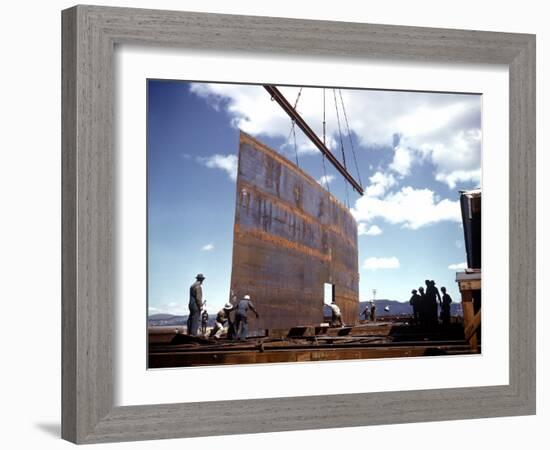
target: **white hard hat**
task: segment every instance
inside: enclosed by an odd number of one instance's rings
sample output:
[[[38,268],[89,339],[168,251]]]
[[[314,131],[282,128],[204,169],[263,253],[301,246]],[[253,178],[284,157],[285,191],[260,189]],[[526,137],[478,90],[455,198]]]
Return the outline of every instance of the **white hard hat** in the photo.
[[[244,297],[245,300],[250,300],[250,295],[246,294]]]
[[[390,310],[389,306],[387,306],[383,309],[386,311],[389,311]]]

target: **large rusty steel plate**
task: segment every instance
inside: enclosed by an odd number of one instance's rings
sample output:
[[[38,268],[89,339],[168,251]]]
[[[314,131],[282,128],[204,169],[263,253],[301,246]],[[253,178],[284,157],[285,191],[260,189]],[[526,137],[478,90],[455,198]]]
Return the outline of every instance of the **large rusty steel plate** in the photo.
[[[325,282],[334,285],[334,296],[341,310],[345,324],[355,324],[358,318],[359,299],[358,294],[359,275],[358,270],[357,225],[349,210],[310,176],[280,154],[241,131],[239,153],[231,287],[238,299],[249,293],[260,315],[259,319],[249,317],[250,330],[258,330],[320,324],[323,320]]]

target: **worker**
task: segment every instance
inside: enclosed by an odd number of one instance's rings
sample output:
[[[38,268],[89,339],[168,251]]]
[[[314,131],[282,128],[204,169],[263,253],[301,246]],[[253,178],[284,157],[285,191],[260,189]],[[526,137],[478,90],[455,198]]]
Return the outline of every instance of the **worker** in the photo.
[[[250,295],[246,294],[239,302],[236,307],[235,321],[236,337],[239,340],[246,340],[248,333],[248,319],[247,315],[250,308],[255,314],[257,319],[259,315],[250,299]]]
[[[427,299],[424,288],[421,285],[418,290],[420,299],[419,302],[419,314],[420,324],[423,326],[427,326],[428,322],[427,317],[427,309],[428,311],[427,303]]]
[[[209,315],[205,306],[202,311],[201,318],[201,331],[203,336],[206,336],[206,332],[208,324]]]
[[[237,297],[232,289],[230,295],[230,300],[227,304],[231,305],[231,309],[226,311],[227,317],[228,318],[227,325],[228,325],[227,338],[231,340],[236,340],[236,326],[235,324],[236,320],[235,315],[236,317],[236,313]]]
[[[425,289],[426,301],[426,323],[428,327],[434,327],[437,320],[437,301],[435,292],[434,288],[431,283],[431,280],[425,280],[426,290]],[[434,315],[434,310],[436,311]]]
[[[331,326],[336,327],[343,327],[344,325],[342,318],[341,310],[334,300],[333,300],[330,305],[331,310],[332,314],[331,319]]]
[[[445,287],[441,287],[441,292],[443,293],[441,305],[441,314],[442,324],[447,327],[450,323],[450,316],[451,306],[452,300]]]
[[[441,295],[440,294],[439,290],[436,285],[436,282],[433,280],[431,280],[431,284],[433,288],[435,296],[436,296],[436,305],[433,312],[434,317],[433,318],[434,324],[438,326],[439,322],[438,306],[441,307],[442,303]]]
[[[434,327],[438,325],[438,298],[440,304],[441,298],[438,289],[436,288],[434,280],[425,280],[426,287],[427,309],[427,322],[429,326]]]
[[[368,303],[365,308],[361,314],[362,315],[364,315],[365,321],[368,320],[369,316],[369,308]]]
[[[376,305],[374,301],[371,301],[370,314],[370,320],[373,322],[377,321],[376,320]]]
[[[211,331],[210,336],[218,339],[223,332],[225,328],[225,324],[229,322],[229,314],[235,307],[229,302],[225,304],[225,305],[217,314],[214,327]]]
[[[202,285],[205,279],[204,274],[200,273],[196,277],[196,281],[190,286],[189,309],[189,316],[187,322],[187,334],[193,336],[197,336],[200,322],[201,320],[201,311],[203,307],[203,300]]]
[[[420,323],[420,306],[421,298],[418,294],[416,289],[413,289],[411,292],[412,295],[409,302],[412,307],[413,311],[413,321],[416,326]]]
[[[436,294],[437,299],[439,303],[440,306],[442,301],[441,296],[434,280],[431,280],[431,285],[433,286],[435,294]]]

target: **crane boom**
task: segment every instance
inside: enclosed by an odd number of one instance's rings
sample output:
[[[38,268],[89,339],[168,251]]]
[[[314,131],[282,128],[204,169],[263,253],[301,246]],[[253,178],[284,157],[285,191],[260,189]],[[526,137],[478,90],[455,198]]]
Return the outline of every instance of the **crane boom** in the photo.
[[[271,96],[282,108],[312,142],[327,158],[333,165],[344,177],[359,194],[363,196],[363,187],[353,177],[334,155],[326,146],[282,94],[275,85],[264,85],[264,87]]]

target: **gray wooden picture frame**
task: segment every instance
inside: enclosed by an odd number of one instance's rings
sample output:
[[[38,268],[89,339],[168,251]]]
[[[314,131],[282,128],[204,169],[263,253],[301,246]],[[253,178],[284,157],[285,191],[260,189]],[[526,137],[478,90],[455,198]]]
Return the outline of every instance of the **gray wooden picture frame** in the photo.
[[[319,21],[87,6],[78,6],[62,11],[62,437],[76,443],[87,443],[342,427],[411,422],[535,414],[535,35]],[[331,58],[377,58],[418,61],[505,64],[509,70],[510,215],[509,222],[510,266],[509,289],[509,385],[495,386],[250,400],[113,407],[113,364],[114,264],[113,260],[114,224],[113,52],[116,44],[143,44],[196,49],[259,52],[269,55],[313,55]]]

